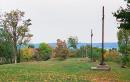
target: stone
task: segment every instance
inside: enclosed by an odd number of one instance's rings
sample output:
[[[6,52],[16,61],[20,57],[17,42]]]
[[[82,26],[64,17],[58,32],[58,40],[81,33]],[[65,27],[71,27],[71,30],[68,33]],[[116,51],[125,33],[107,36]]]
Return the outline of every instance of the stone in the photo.
[[[106,71],[110,71],[112,69],[107,65],[98,65],[95,67],[91,67],[92,70],[101,70]]]

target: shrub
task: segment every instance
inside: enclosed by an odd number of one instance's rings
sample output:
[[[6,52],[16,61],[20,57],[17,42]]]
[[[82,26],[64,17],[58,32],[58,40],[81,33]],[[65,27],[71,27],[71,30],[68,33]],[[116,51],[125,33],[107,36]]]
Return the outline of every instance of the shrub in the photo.
[[[92,50],[92,56],[91,53],[91,47],[89,45],[87,48],[87,54],[88,58],[92,58],[94,62],[95,61],[98,60],[100,58],[101,54],[101,49],[99,48],[93,47]]]
[[[9,42],[0,42],[0,64],[2,64],[9,63],[7,64],[12,63],[13,63],[13,56],[14,52],[13,54],[13,48],[11,43]]]
[[[55,50],[56,54],[55,53],[56,57],[63,59],[66,59],[68,55],[68,49],[66,48],[61,48],[57,47]]]
[[[68,56],[71,57],[77,57],[78,55],[78,49],[69,49],[69,53]]]
[[[87,46],[81,46],[80,48],[76,50],[77,52],[76,57],[83,57],[81,58],[87,57]]]
[[[39,52],[39,49],[37,48],[34,49],[34,54],[32,58],[32,60],[40,61],[41,60]]]
[[[41,60],[46,60],[50,59],[51,54],[52,50],[52,49],[49,45],[45,43],[41,43],[39,47],[39,53]]]
[[[32,58],[34,54],[34,50],[31,48],[24,48],[22,49],[21,50],[21,54],[20,52],[21,57],[21,61],[29,61],[31,58],[32,60]]]
[[[121,62],[121,56],[120,56],[118,51],[114,49],[109,49],[111,50],[107,50],[104,54],[105,59],[106,61],[110,61],[117,62],[117,63]]]
[[[125,55],[123,55],[121,59],[122,61],[122,67],[129,66],[130,64],[129,56]]]

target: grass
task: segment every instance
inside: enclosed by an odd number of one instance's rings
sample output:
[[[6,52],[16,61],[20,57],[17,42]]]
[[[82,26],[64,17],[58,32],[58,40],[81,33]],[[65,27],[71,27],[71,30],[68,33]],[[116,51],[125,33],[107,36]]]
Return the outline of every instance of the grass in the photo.
[[[84,61],[79,58],[71,58],[73,59],[68,59],[64,61],[59,61],[53,60],[38,62],[25,62],[17,64],[10,64],[0,65],[0,82],[26,82],[24,81],[29,82],[102,82],[100,81],[107,82],[129,82],[130,80],[130,68],[121,68],[118,64],[111,62],[106,62],[111,66],[112,70],[110,71],[96,71],[90,70],[91,66],[94,66],[98,63],[93,63],[86,61]]]

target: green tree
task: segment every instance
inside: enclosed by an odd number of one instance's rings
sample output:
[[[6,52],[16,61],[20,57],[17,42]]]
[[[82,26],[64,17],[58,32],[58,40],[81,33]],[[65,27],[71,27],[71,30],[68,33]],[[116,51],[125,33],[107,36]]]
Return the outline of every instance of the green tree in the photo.
[[[124,0],[128,2],[126,3],[130,3],[130,0]]]
[[[12,58],[13,52],[12,51],[12,47],[11,43],[7,42],[4,42],[0,43],[0,51],[1,63],[0,61],[1,64],[6,63],[12,63]]]
[[[1,27],[0,32],[0,51],[1,63],[0,61],[1,64],[6,63],[12,63],[13,49],[12,44],[9,38],[8,37],[8,33],[6,33]],[[4,60],[4,61],[3,62],[3,60]]]
[[[116,17],[116,18],[119,24],[119,28],[118,26],[119,30],[120,28],[125,29],[130,29],[130,0],[124,0],[127,1],[127,8],[123,8],[122,6],[119,10],[116,10],[118,11],[112,14]]]
[[[13,10],[9,12],[4,14],[3,18],[2,16],[2,21],[1,25],[5,32],[7,32],[9,34],[9,38],[10,38],[13,45],[14,57],[14,61],[16,64],[18,60],[18,56],[20,58],[19,56],[17,47],[23,45],[25,43],[29,42],[31,37],[32,37],[32,34],[29,33],[29,28],[27,28],[31,25],[30,21],[32,20],[29,19],[25,20],[21,19],[23,18],[25,13],[19,10]]]
[[[119,52],[123,53],[127,53],[127,48],[129,41],[130,34],[130,30],[120,29],[117,34],[118,38],[118,42]]]
[[[78,39],[78,38],[74,36],[70,36],[68,39],[68,48],[70,48],[77,49]]]
[[[123,66],[127,64],[129,60],[128,57],[128,50],[129,38],[130,34],[129,36],[130,32],[129,34],[130,30],[129,32],[130,28],[130,0],[124,0],[127,1],[127,8],[123,8],[122,6],[119,10],[116,10],[118,11],[112,14],[116,17],[116,18],[119,24],[118,30],[119,29],[120,29],[118,33],[118,41],[119,51],[123,54],[122,58],[122,62]]]
[[[46,60],[48,60],[50,57],[52,50],[52,49],[49,45],[45,43],[41,43],[39,47],[39,52],[41,59]]]
[[[123,54],[122,57],[122,63],[124,67],[126,64],[128,64],[129,61],[128,54],[130,54],[129,48],[130,46],[130,37],[129,39],[130,35],[130,30],[120,29],[118,33],[117,34],[118,38],[118,42],[119,52]]]
[[[98,60],[101,54],[101,49],[99,48],[94,47],[92,48],[93,50],[93,54],[91,56],[91,47],[89,45],[87,48],[87,54],[90,59],[91,57],[93,61],[94,61]]]

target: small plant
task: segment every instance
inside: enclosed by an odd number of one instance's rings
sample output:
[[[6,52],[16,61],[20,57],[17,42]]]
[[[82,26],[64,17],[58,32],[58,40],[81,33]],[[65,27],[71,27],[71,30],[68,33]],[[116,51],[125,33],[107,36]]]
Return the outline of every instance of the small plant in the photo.
[[[121,61],[122,59],[122,66],[120,67],[126,68],[126,67],[129,63],[130,60],[129,59],[127,55],[123,55],[125,56],[122,56]]]

